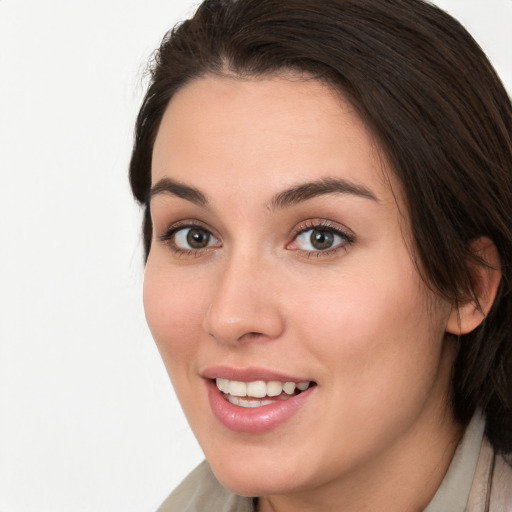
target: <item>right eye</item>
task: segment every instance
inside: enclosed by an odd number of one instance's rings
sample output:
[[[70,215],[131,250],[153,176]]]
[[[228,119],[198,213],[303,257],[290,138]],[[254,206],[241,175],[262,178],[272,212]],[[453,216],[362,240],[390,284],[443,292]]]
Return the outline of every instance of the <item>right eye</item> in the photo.
[[[204,229],[197,227],[190,227],[188,228],[182,228],[174,233],[174,242],[176,246],[182,249],[203,249],[211,245],[214,245],[215,239],[211,233]]]
[[[172,249],[178,252],[184,252],[188,253],[196,251],[200,251],[212,247],[218,247],[221,245],[219,240],[208,230],[200,226],[183,226],[179,227],[171,228],[166,234],[161,237],[162,241],[170,244]]]

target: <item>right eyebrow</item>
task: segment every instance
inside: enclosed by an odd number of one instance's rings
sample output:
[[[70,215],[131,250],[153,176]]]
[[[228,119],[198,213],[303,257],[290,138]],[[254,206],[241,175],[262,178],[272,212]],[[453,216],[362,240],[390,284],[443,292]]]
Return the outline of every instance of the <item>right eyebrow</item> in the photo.
[[[184,184],[170,178],[165,177],[161,179],[151,188],[149,197],[150,201],[154,197],[161,194],[169,194],[189,201],[197,205],[204,207],[208,205],[208,201],[206,197],[202,192],[195,188]]]
[[[269,205],[270,209],[283,208],[291,206],[318,196],[333,194],[349,194],[378,202],[376,195],[369,189],[363,185],[355,184],[344,179],[327,177],[319,180],[303,183],[292,187],[277,194],[272,200]]]

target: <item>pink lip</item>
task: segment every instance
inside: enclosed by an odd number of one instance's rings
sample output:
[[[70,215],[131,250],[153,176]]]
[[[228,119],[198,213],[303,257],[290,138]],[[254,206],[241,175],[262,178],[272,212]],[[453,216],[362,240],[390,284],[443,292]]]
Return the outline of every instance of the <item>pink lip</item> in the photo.
[[[213,413],[223,426],[235,432],[256,434],[266,432],[276,428],[291,419],[305,404],[316,388],[316,386],[311,387],[304,391],[286,400],[278,401],[271,404],[255,408],[246,408],[232,404],[225,399],[213,380],[216,377],[246,382],[256,380],[273,380],[299,382],[303,382],[309,379],[296,379],[257,369],[239,370],[226,368],[217,368],[213,374],[210,369],[202,374],[209,380],[205,380],[210,405]]]

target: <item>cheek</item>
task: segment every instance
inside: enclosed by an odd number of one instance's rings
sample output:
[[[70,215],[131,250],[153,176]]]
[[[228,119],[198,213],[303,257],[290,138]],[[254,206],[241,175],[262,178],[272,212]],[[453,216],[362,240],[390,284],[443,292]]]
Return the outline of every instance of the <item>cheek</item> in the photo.
[[[162,358],[172,380],[173,378],[174,370],[179,367],[178,363],[191,360],[196,352],[207,300],[207,294],[200,278],[183,283],[176,274],[159,268],[148,259],[144,281],[144,306],[147,322]]]
[[[331,379],[344,385],[338,387],[342,393],[364,394],[369,408],[384,394],[400,394],[412,386],[425,387],[434,379],[442,348],[444,318],[446,313],[428,300],[424,286],[412,265],[399,265],[384,264],[385,272],[367,270],[364,274],[353,273],[337,280],[338,286],[313,288],[311,294],[292,307],[297,311],[308,312],[301,317],[302,339],[307,340],[311,355],[324,361],[331,369]]]
[[[300,309],[309,311],[308,316],[303,316],[301,338],[308,347],[308,359],[321,363],[323,387],[327,392],[332,420],[317,434],[327,439],[340,440],[329,444],[332,453],[343,453],[348,461],[359,453],[369,453],[389,443],[399,432],[403,432],[419,415],[436,387],[442,355],[443,313],[436,312],[426,299],[423,288],[416,277],[409,279],[405,271],[378,279],[344,279],[344,287],[322,293],[321,299],[310,296]],[[432,313],[436,316],[437,328],[433,329]],[[350,446],[344,444],[347,438],[352,440]]]

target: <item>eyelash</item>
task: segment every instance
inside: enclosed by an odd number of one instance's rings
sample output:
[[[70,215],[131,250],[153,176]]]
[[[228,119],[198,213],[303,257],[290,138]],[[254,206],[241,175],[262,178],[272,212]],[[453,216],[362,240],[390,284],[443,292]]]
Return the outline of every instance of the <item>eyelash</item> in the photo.
[[[309,231],[317,230],[330,233],[342,239],[343,240],[339,244],[325,250],[319,250],[315,251],[307,250],[295,249],[299,254],[304,254],[309,258],[317,258],[333,256],[342,250],[345,251],[354,243],[355,237],[351,234],[347,233],[348,230],[341,229],[338,225],[327,220],[313,219],[301,225],[294,231],[292,242],[286,245],[288,246],[295,243],[300,235]]]
[[[207,247],[200,249],[193,249],[195,248],[185,249],[181,248],[176,245],[175,240],[176,234],[180,231],[188,229],[196,229],[204,231],[217,240],[219,239],[212,233],[210,229],[198,221],[187,221],[183,222],[177,223],[168,228],[166,232],[158,238],[161,242],[169,246],[172,251],[179,256],[199,256],[207,251],[211,250],[211,247]]]
[[[313,230],[317,230],[329,233],[342,239],[342,241],[335,246],[324,250],[305,250],[297,248],[293,250],[300,254],[305,255],[309,258],[314,257],[318,258],[331,256],[337,253],[341,250],[346,250],[353,244],[355,240],[354,236],[327,220],[310,220],[302,224],[292,233],[292,241],[286,245],[286,249],[292,244],[297,242],[297,238],[302,234]],[[180,256],[193,256],[197,257],[218,247],[206,247],[198,249],[191,248],[185,249],[178,247],[175,242],[176,234],[182,230],[191,229],[197,229],[205,232],[218,241],[219,239],[212,233],[210,229],[198,221],[188,221],[172,225],[164,234],[159,237],[160,242],[166,244],[176,254]]]

